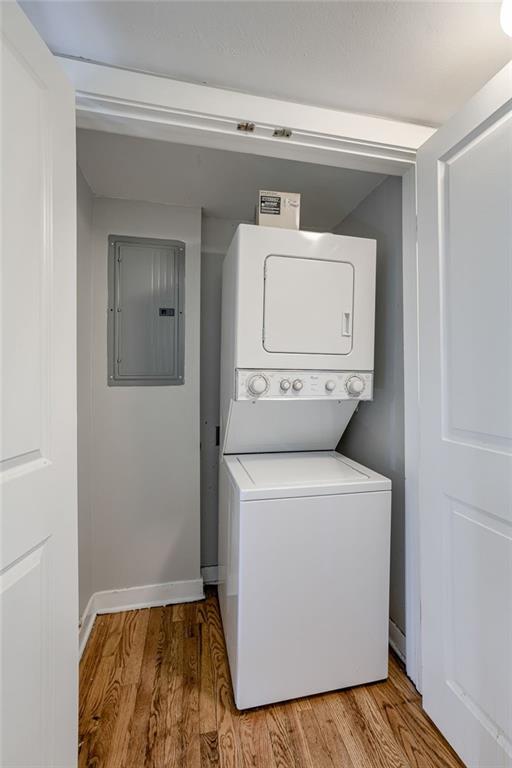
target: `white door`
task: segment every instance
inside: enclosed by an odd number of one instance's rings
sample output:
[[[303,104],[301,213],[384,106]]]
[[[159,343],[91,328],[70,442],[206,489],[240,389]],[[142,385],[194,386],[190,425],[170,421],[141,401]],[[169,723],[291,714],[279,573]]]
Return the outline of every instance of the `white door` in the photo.
[[[73,92],[52,56],[17,5],[9,2],[0,4],[1,30],[2,294],[2,408],[0,596],[1,624],[1,702],[0,765],[4,768],[70,768],[77,763],[77,570],[75,265],[76,258],[75,185],[75,125]]]
[[[352,349],[353,302],[354,288],[354,266],[347,262],[270,255],[265,261],[264,320],[264,348],[269,352],[301,354],[325,354],[348,355]]]
[[[425,144],[418,153],[418,233],[419,257],[421,452],[420,475],[423,680],[424,708],[470,768],[504,768],[512,765],[512,67],[511,63]]]

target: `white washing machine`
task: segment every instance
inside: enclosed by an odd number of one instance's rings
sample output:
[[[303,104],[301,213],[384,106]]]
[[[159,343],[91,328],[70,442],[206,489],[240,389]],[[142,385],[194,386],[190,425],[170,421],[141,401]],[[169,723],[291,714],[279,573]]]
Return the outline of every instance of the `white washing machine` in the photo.
[[[389,559],[391,481],[333,451],[359,403],[373,398],[375,278],[376,244],[373,240],[243,225],[239,226],[223,266],[221,381],[221,449],[219,499],[219,598],[236,704],[241,709],[377,680],[387,677]]]
[[[220,477],[220,579],[219,594],[236,706],[242,709],[387,678],[389,565],[391,494],[390,480],[334,452],[303,452],[223,456]]]

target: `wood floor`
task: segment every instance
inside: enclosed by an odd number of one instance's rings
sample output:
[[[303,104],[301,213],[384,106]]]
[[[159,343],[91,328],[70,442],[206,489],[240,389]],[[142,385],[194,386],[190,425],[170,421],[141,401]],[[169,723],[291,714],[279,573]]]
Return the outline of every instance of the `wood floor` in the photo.
[[[422,710],[420,698],[395,657],[390,656],[390,676],[386,682],[273,705],[240,713],[234,706],[216,593],[210,592],[206,601],[98,616],[80,665],[80,693],[79,768],[212,768],[453,768],[461,763]]]

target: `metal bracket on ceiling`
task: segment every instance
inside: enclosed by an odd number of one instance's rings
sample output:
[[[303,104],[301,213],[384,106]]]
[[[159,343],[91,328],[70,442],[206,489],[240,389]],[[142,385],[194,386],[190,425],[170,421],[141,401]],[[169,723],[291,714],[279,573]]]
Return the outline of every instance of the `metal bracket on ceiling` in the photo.
[[[290,138],[292,135],[292,131],[291,129],[282,127],[283,128],[275,128],[273,131],[273,137],[280,138]]]
[[[237,130],[243,132],[250,133],[254,132],[255,128],[255,124],[252,122],[239,122],[237,125]]]

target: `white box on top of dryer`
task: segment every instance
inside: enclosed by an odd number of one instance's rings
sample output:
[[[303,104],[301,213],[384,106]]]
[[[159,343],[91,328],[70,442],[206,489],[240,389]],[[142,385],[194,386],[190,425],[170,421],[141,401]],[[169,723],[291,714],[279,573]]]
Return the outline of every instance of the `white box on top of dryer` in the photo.
[[[260,190],[259,193],[256,221],[258,225],[292,229],[299,229],[300,225],[300,205],[301,197],[300,193],[295,193]]]

